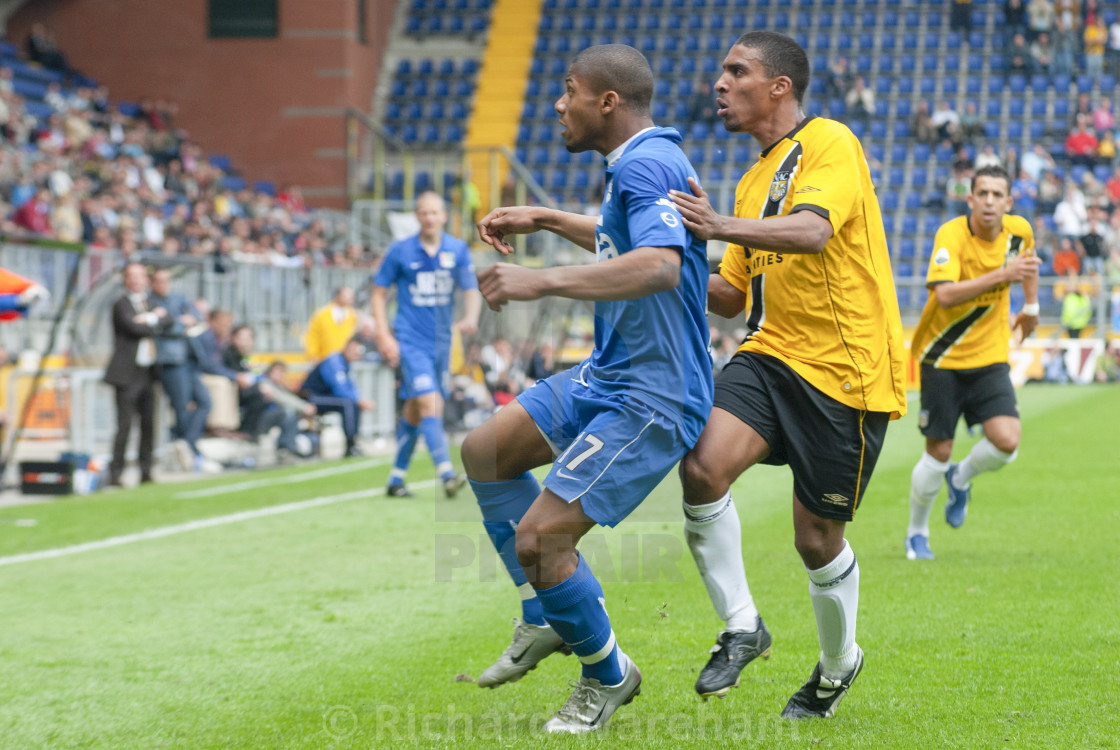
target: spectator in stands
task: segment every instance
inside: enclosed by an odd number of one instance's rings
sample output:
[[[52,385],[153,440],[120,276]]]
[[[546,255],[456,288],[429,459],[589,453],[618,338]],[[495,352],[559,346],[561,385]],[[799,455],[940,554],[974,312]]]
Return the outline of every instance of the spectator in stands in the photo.
[[[931,123],[936,130],[938,138],[944,143],[959,144],[962,140],[959,114],[953,109],[950,101],[946,99],[941,101],[931,117]]]
[[[306,355],[316,363],[329,355],[340,350],[345,343],[354,335],[358,320],[357,314],[353,306],[354,300],[354,290],[347,286],[341,286],[335,292],[330,303],[316,311],[309,322],[306,337]]]
[[[60,72],[69,77],[73,74],[65,56],[59,49],[54,33],[42,23],[33,23],[26,41],[26,51],[29,59],[47,68]]]
[[[946,186],[946,199],[949,210],[953,215],[965,214],[969,213],[968,197],[971,192],[971,176],[973,171],[969,168],[965,169],[954,167]]]
[[[1100,206],[1089,206],[1088,211],[1088,218],[1084,226],[1084,234],[1079,238],[1082,249],[1082,272],[1104,276],[1105,270],[1105,263],[1108,253],[1108,249],[1113,243],[1112,231],[1106,219],[1106,212]]]
[[[966,102],[964,114],[960,118],[961,133],[964,139],[970,141],[983,136],[984,132],[984,120],[980,115],[975,101],[970,100]]]
[[[1084,196],[1073,181],[1068,181],[1066,185],[1064,197],[1055,209],[1053,216],[1057,232],[1060,237],[1067,237],[1076,243],[1084,232],[1084,227],[1088,217]]]
[[[1120,169],[1117,169],[1114,165],[1112,173],[1106,183],[1106,192],[1109,198],[1110,204],[1116,207],[1120,207]]]
[[[970,154],[969,149],[964,146],[959,146],[955,152],[951,166],[954,170],[970,172],[975,169],[975,162]]]
[[[1027,75],[1030,71],[1031,59],[1030,48],[1023,34],[1015,34],[1005,53],[1006,57],[1005,69],[1008,75],[1012,74]]]
[[[964,32],[966,34],[972,30],[971,9],[971,0],[949,0],[952,4],[950,19],[950,25],[951,29]]]
[[[992,144],[985,144],[975,159],[975,168],[978,169],[990,166],[1003,166],[1001,157],[996,153],[995,148]]]
[[[1094,108],[1089,93],[1083,91],[1078,93],[1072,112],[1070,120],[1070,128],[1075,130],[1079,122],[1083,119],[1091,126],[1092,125]]]
[[[1045,32],[1039,34],[1030,45],[1030,73],[1049,75],[1051,72],[1051,68],[1053,56],[1053,49],[1049,33]]]
[[[132,262],[123,268],[124,294],[113,304],[112,317],[114,336],[113,353],[104,377],[104,381],[115,388],[117,431],[114,440],[108,487],[120,487],[125,461],[125,453],[133,421],[138,417],[140,425],[139,462],[142,483],[151,482],[153,461],[156,364],[155,336],[171,322],[165,309],[150,305],[148,297],[148,277],[144,266]]]
[[[1024,215],[1032,215],[1037,207],[1038,185],[1024,169],[1020,169],[1017,178],[1012,185],[1011,192],[1013,203],[1017,211]],[[1045,246],[1036,231],[1035,236],[1035,248],[1041,248]]]
[[[360,411],[370,411],[374,409],[374,401],[362,397],[351,375],[351,364],[361,359],[364,353],[364,347],[358,338],[352,338],[338,351],[328,356],[309,373],[300,388],[300,394],[313,404],[319,414],[338,413],[342,416],[343,428],[346,439],[346,457],[359,456],[363,454],[357,444]]]
[[[1047,150],[1044,145],[1037,143],[1022,157],[1021,166],[1036,183],[1040,182],[1045,171],[1053,171],[1056,167],[1053,158]]]
[[[1062,277],[1079,274],[1081,269],[1081,259],[1072,239],[1068,237],[1061,237],[1058,242],[1058,248],[1053,257],[1052,268],[1054,275]]]
[[[826,90],[828,98],[845,100],[853,82],[848,59],[844,56],[838,56],[829,66],[826,82]]]
[[[875,115],[875,98],[874,91],[867,86],[862,76],[856,76],[852,86],[845,99],[847,114],[849,118],[859,120],[868,121]]]
[[[1110,167],[1115,167],[1117,160],[1117,146],[1115,139],[1114,131],[1110,130],[1104,132],[1099,141],[1097,155],[1097,164]]]
[[[1120,382],[1120,339],[1112,339],[1098,359],[1094,375],[1095,382],[1102,383],[1111,383]]]
[[[1054,171],[1045,171],[1039,184],[1038,199],[1038,208],[1041,212],[1053,214],[1056,210],[1064,195],[1064,185],[1060,176]]]
[[[1093,80],[1100,78],[1103,72],[1105,47],[1108,41],[1109,33],[1102,15],[1098,15],[1092,22],[1086,24],[1083,36],[1085,63],[1085,71]]]
[[[1091,168],[1095,163],[1099,142],[1096,136],[1089,128],[1089,123],[1087,115],[1079,115],[1075,129],[1068,135],[1065,141],[1066,154],[1074,165],[1079,165]]]
[[[49,235],[51,231],[50,217],[52,210],[51,192],[46,188],[40,188],[34,194],[32,198],[24,203],[15,213],[12,218],[15,225],[37,235]]]
[[[693,123],[700,122],[711,125],[715,119],[715,100],[711,83],[707,81],[705,76],[698,76],[694,84],[689,106],[688,124],[690,128]]]
[[[1094,206],[1107,207],[1109,203],[1107,192],[1103,183],[1098,180],[1090,171],[1083,175],[1080,188],[1085,200],[1085,204],[1087,208]]]
[[[1036,212],[1033,223],[1033,230],[1035,241],[1035,251],[1042,260],[1044,265],[1040,267],[1040,273],[1051,273],[1052,269],[1045,265],[1052,262],[1057,248],[1057,235],[1049,229],[1045,216]],[[1018,201],[1013,205],[1018,205]]]
[[[1051,36],[1052,43],[1051,72],[1054,75],[1072,76],[1075,57],[1079,50],[1081,42],[1076,32],[1059,20],[1056,24]]]
[[[1112,102],[1109,91],[1099,98],[1096,108],[1092,112],[1092,126],[1098,135],[1115,128],[1115,120],[1112,109]]]
[[[555,371],[555,364],[553,346],[550,342],[544,342],[541,346],[536,348],[533,352],[531,356],[525,373],[527,378],[532,381],[543,380],[551,376]]]
[[[1005,24],[1004,25],[1005,43],[1010,40],[1011,36],[1018,33],[1025,34],[1026,30],[1026,12],[1024,0],[1005,0],[1004,7]]]
[[[1048,33],[1054,28],[1055,14],[1053,3],[1049,0],[1030,0],[1027,6],[1028,28],[1028,34],[1032,39],[1040,33]]]
[[[931,144],[935,143],[938,139],[937,128],[933,125],[928,102],[925,100],[919,100],[911,119],[911,134],[920,142]]]
[[[1106,51],[1106,61],[1108,64],[1109,72],[1114,76],[1120,76],[1120,15],[1108,26],[1109,38],[1108,45]]]

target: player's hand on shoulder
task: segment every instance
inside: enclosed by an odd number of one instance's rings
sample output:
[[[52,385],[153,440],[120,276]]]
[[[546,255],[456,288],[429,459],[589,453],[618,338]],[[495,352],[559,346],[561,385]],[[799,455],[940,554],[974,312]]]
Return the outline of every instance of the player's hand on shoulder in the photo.
[[[504,255],[511,255],[515,249],[504,239],[506,235],[530,233],[538,229],[534,207],[524,206],[517,207],[501,207],[494,209],[483,218],[478,224],[478,228],[480,239],[493,247]]]
[[[669,191],[669,196],[681,214],[685,226],[696,237],[703,240],[711,239],[716,235],[723,217],[712,208],[708,195],[696,180],[690,177],[688,181],[691,190],[691,194],[675,190]]]

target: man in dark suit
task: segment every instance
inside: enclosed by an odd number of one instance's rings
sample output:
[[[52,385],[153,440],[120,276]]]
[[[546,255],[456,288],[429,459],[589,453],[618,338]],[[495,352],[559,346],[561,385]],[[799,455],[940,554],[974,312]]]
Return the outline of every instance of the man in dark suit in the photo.
[[[105,382],[114,387],[116,393],[117,429],[110,466],[109,486],[120,486],[128,440],[134,418],[139,415],[141,434],[139,452],[139,462],[142,483],[151,481],[154,419],[154,383],[156,379],[156,350],[154,337],[171,324],[171,320],[165,309],[150,306],[147,295],[148,279],[144,265],[130,262],[123,270],[124,293],[113,306],[114,351],[104,378]]]

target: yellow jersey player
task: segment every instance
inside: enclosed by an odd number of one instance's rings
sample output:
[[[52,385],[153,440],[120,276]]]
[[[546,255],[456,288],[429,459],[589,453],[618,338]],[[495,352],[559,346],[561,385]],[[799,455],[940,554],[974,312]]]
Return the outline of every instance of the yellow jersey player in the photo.
[[[794,718],[831,716],[863,666],[863,654],[855,642],[859,568],[843,533],[864,495],[890,419],[905,413],[904,351],[899,314],[881,215],[861,143],[839,122],[804,115],[801,104],[810,77],[806,52],[789,36],[762,31],[746,33],[731,47],[715,86],[718,113],[728,131],[750,133],[763,147],[758,161],[739,182],[734,217],[717,215],[699,184],[692,183],[692,194],[670,191],[688,228],[699,237],[729,242],[719,273],[709,277],[709,310],[725,317],[746,313],[747,338],[716,380],[714,408],[698,442],[681,463],[686,538],[716,610],[726,624],[695,686],[702,696],[723,695],[739,682],[740,670],[755,657],[768,655],[771,639],[750,595],[742,558],[739,520],[728,490],[733,482],[755,463],[790,465],[793,475],[794,544],[807,571],[820,646],[820,658],[808,682],[792,696],[781,715]]]
[[[1029,336],[1038,322],[1038,257],[1034,254],[1032,226],[1025,218],[1008,214],[1012,204],[1011,177],[1002,167],[990,166],[977,169],[968,198],[969,214],[947,222],[937,232],[927,278],[930,295],[912,340],[911,353],[921,364],[921,409],[918,424],[927,441],[925,451],[913,469],[910,496],[911,513],[905,546],[908,559],[934,559],[929,546],[929,517],[944,478],[949,489],[944,514],[953,528],[963,525],[970,496],[971,481],[977,474],[998,470],[1015,459],[1020,437],[1020,422],[1009,372],[1009,284],[1022,283],[1025,302],[1013,323],[1023,337]],[[969,425],[982,425],[984,436],[959,465],[950,463],[954,436],[961,414]]]

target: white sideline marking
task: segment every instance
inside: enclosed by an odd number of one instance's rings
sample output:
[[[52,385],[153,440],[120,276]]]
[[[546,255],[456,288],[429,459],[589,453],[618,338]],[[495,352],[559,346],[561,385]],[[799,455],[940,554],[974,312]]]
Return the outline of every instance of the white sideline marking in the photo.
[[[141,532],[63,547],[20,554],[0,558],[0,566],[46,559],[51,559],[120,546],[132,543],[171,536],[187,532],[245,521],[307,509],[325,506],[357,499],[381,496],[386,492],[384,488],[356,491],[241,512],[152,529]],[[435,486],[435,479],[414,483],[413,487]]]
[[[282,484],[298,483],[379,466],[388,463],[390,459],[378,459],[349,463],[339,466],[315,470],[302,474],[296,474],[266,479],[251,480],[238,483],[176,493],[174,499],[189,499],[219,495],[243,490]]]

